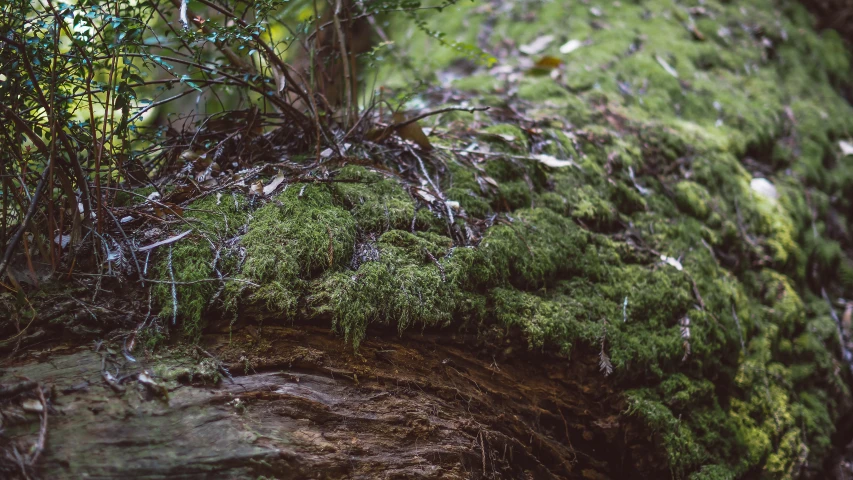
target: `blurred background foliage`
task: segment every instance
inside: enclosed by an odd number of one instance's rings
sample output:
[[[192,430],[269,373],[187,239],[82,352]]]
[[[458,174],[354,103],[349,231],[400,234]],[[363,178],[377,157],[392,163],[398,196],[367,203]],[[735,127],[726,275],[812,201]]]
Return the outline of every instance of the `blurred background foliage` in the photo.
[[[434,43],[486,62],[493,61],[472,46],[449,41],[428,26],[426,15],[454,4],[455,0],[423,6],[419,0],[263,0],[252,2],[237,0],[113,0],[105,1],[8,0],[0,4],[0,243],[0,279],[18,251],[23,252],[32,277],[100,265],[111,255],[103,232],[118,223],[110,209],[126,187],[152,185],[175,161],[183,141],[185,149],[198,139],[185,133],[227,127],[238,120],[258,133],[284,128],[294,151],[316,152],[370,126],[358,119],[377,104],[378,64],[385,77],[399,77],[401,70],[409,67],[385,32],[393,15],[403,16],[418,34],[434,39]],[[37,273],[29,252],[37,252],[46,272]]]

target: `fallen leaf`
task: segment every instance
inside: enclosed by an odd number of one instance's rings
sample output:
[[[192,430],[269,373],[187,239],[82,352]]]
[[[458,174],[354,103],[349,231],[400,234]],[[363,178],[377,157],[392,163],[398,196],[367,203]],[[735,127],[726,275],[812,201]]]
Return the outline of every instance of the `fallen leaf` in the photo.
[[[779,195],[775,186],[768,180],[764,178],[753,178],[750,183],[751,189],[757,193],[769,199],[777,199]]]
[[[562,60],[551,56],[544,56],[537,61],[527,72],[528,74],[535,75],[547,75],[562,65]]]
[[[22,410],[29,412],[43,412],[43,405],[39,400],[30,398],[31,399],[25,399],[21,404]]]
[[[483,180],[496,187],[499,187],[499,185],[497,181],[491,177],[487,176],[482,176]]]
[[[546,49],[554,39],[554,35],[544,35],[537,38],[530,43],[519,47],[519,51],[525,54],[530,55],[534,55],[539,53]]]
[[[266,186],[262,190],[264,195],[268,195],[275,191],[284,181],[285,179],[282,174],[278,174],[277,176],[273,178],[271,182]]]
[[[416,187],[415,192],[421,199],[422,199],[428,203],[433,203],[436,199],[436,197],[430,193],[422,189]]]
[[[843,156],[848,156],[853,155],[853,140],[849,141],[839,141],[839,145]]]
[[[156,216],[160,218],[164,218],[168,216],[173,214],[179,217],[183,217],[183,211],[182,207],[172,203],[159,203],[154,205],[154,212]]]
[[[374,128],[368,131],[366,135],[367,140],[372,141],[370,142],[380,143],[387,139],[390,135],[392,130],[387,127],[382,127],[378,128]]]
[[[537,61],[534,65],[534,68],[543,69],[551,69],[558,68],[563,62],[558,58],[550,56],[544,56]]]
[[[659,55],[656,55],[655,58],[659,64],[663,67],[665,71],[674,77],[679,78],[678,72],[670,65]]]
[[[559,168],[569,166],[575,166],[575,163],[571,160],[560,160],[553,156],[544,154],[540,154],[533,157],[541,163],[547,166],[555,168]]]
[[[682,265],[677,259],[663,255],[660,256],[660,257],[662,261],[674,267],[679,271],[683,271],[683,267]]]
[[[428,138],[424,133],[418,122],[413,122],[396,128],[399,136],[405,140],[408,140],[413,142],[423,149],[428,151],[432,149],[432,146]],[[400,113],[395,113],[393,116],[395,123],[401,123],[405,122],[404,116]]]
[[[580,40],[575,39],[571,39],[566,43],[561,46],[559,50],[561,54],[568,54],[578,49],[584,45]]]

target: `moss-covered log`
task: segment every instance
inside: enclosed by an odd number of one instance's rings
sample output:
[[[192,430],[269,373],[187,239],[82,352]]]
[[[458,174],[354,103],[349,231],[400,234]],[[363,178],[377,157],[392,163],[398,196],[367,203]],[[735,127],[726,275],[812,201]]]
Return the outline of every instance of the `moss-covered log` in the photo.
[[[107,427],[117,460],[150,443],[151,462],[127,467],[90,461],[99,440],[75,435],[93,414],[70,407],[51,432],[44,469],[69,475],[129,472],[204,476],[209,468],[239,476],[469,478],[473,477],[718,479],[818,477],[851,431],[850,315],[853,310],[853,155],[853,107],[844,95],[851,85],[851,53],[834,30],[815,31],[815,20],[801,4],[786,1],[676,3],[668,0],[601,3],[557,1],[459,4],[423,20],[447,35],[438,39],[396,24],[395,37],[437,85],[419,98],[433,109],[475,103],[493,107],[486,113],[451,112],[438,117],[431,131],[432,154],[403,144],[394,163],[350,149],[346,166],[328,167],[311,179],[283,183],[271,196],[221,190],[185,206],[182,220],[158,239],[193,228],[181,241],[152,250],[153,303],[161,321],[147,332],[151,368],[172,368],[154,352],[172,349],[163,339],[180,331],[241,372],[240,379],[213,389],[182,387],[171,393],[172,406],[138,400],[128,391]],[[209,463],[199,452],[212,437],[202,430],[207,418],[225,432]],[[472,44],[502,60],[494,66],[459,57]],[[5,371],[4,382],[19,371],[40,382],[70,382],[29,367]],[[77,353],[67,361],[86,363],[87,375],[100,374],[91,354]],[[158,443],[158,424],[180,429],[165,435],[187,443]],[[123,421],[135,407],[157,413]],[[407,84],[404,74],[386,74],[388,84]],[[211,331],[231,332],[232,342],[205,336]],[[177,404],[200,414],[195,422]],[[61,461],[70,450],[80,458]]]

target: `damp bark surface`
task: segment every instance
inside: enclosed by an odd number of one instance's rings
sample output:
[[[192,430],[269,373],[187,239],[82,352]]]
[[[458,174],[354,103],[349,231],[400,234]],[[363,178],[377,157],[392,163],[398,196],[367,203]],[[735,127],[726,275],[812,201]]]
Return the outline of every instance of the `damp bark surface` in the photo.
[[[605,382],[595,382],[597,365],[578,362],[554,362],[534,353],[491,355],[489,346],[477,346],[464,336],[411,334],[366,340],[357,353],[321,328],[247,327],[230,335],[205,335],[202,350],[131,362],[122,355],[87,347],[27,354],[7,365],[0,380],[5,384],[24,377],[50,387],[49,435],[36,472],[43,478],[260,478],[460,478],[623,478],[655,472],[654,453],[635,440],[630,448],[616,447],[635,434],[630,420],[621,418],[622,400]],[[41,413],[5,411],[7,435],[21,444],[36,442]],[[208,354],[220,356],[233,376],[213,384],[192,373],[194,366]],[[180,372],[165,397],[155,395],[133,376],[155,368],[161,375]],[[104,381],[102,368],[113,373],[119,384]]]

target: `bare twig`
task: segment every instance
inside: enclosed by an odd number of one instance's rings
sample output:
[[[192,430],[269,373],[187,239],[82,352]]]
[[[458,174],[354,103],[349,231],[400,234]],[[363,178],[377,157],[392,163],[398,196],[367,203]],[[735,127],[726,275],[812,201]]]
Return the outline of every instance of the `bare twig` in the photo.
[[[442,109],[428,112],[414,117],[406,121],[393,124],[388,127],[390,129],[397,129],[401,128],[425,118],[432,116],[455,111],[465,111],[471,113],[478,111],[486,111],[490,109],[490,107],[472,107],[468,108],[462,107],[449,107]]]
[[[47,433],[48,421],[48,407],[42,387],[37,387],[37,393],[42,406],[42,413],[39,431],[39,436],[36,444],[33,448],[29,461],[30,466],[34,466],[36,463],[45,446]]]

